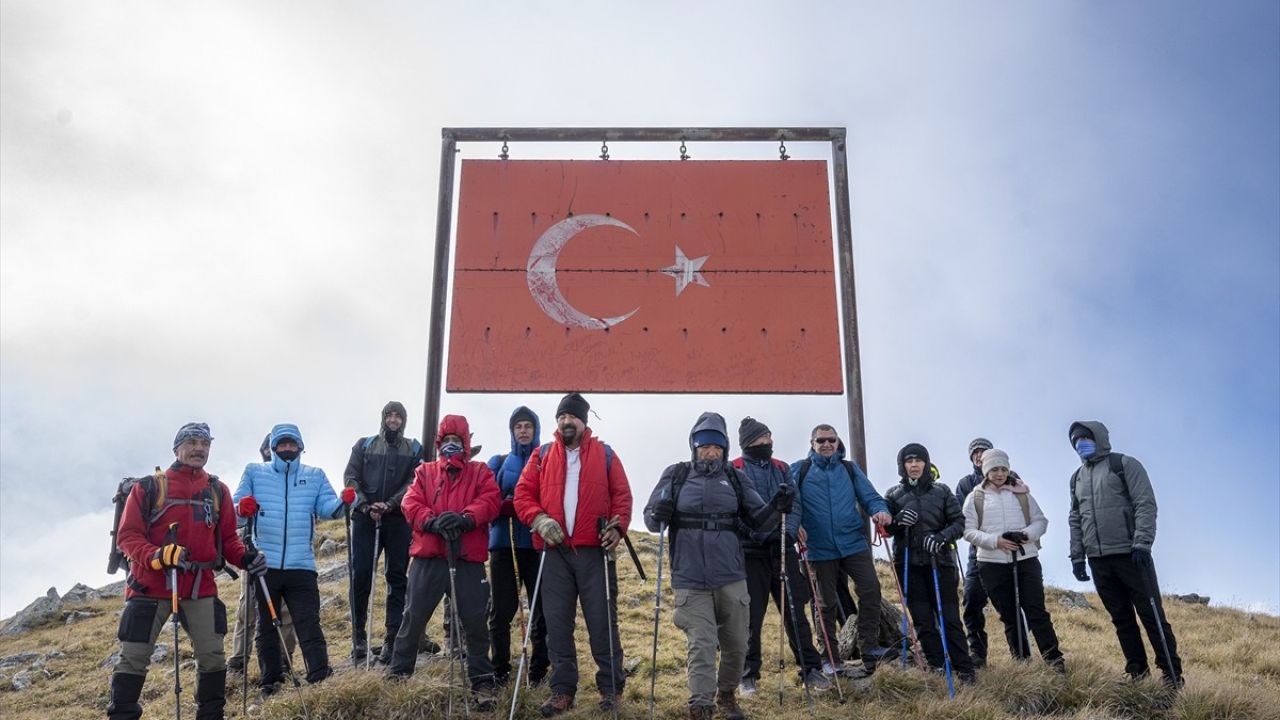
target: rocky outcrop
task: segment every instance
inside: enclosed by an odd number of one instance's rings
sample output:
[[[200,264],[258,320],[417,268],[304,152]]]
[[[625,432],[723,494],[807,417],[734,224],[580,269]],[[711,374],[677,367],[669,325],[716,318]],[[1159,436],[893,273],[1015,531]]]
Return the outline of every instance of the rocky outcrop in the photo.
[[[62,602],[55,588],[51,586],[45,596],[38,598],[3,624],[0,628],[0,635],[9,636],[21,634],[59,615],[62,609]]]
[[[1210,602],[1210,596],[1202,596],[1196,593],[1189,593],[1191,594],[1179,595],[1173,595],[1174,598],[1185,603],[1203,605],[1207,606]]]

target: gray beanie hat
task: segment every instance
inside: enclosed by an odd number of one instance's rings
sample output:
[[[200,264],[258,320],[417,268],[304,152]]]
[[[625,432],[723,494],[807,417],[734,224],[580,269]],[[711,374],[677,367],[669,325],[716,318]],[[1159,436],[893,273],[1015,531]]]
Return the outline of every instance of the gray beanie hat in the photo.
[[[988,449],[981,456],[982,470],[984,477],[993,469],[1002,467],[1008,469],[1010,466],[1008,454],[1005,451],[997,449]]]
[[[989,439],[982,437],[977,437],[971,441],[968,447],[968,453],[970,456],[979,449],[986,450],[993,448],[994,444]]]

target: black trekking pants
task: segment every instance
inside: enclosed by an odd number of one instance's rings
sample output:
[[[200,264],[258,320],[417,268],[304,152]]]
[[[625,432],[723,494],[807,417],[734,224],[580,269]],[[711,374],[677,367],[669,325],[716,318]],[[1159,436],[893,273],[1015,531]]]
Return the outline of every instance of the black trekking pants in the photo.
[[[413,674],[418,654],[418,642],[436,608],[451,591],[450,574],[447,558],[415,558],[411,561],[409,569],[407,603],[401,626],[395,638],[389,673],[402,678]],[[457,559],[455,563],[456,602],[453,606],[461,620],[461,628],[452,628],[453,632],[461,633],[465,646],[469,685],[473,690],[493,682],[493,669],[488,656],[489,641],[486,617],[490,594],[483,563]]]
[[[491,657],[495,676],[501,681],[506,679],[511,671],[512,622],[518,611],[520,600],[515,570],[518,566],[519,579],[532,610],[532,629],[530,633],[531,655],[526,671],[530,681],[538,683],[546,676],[550,664],[546,644],[546,626],[541,602],[534,599],[534,594],[540,556],[536,550],[516,548],[515,553],[517,566],[513,566],[513,553],[510,547],[489,550],[489,566],[492,601],[489,613],[489,630],[492,653]],[[519,636],[515,642],[522,643],[524,638]],[[527,614],[524,622],[531,622]]]
[[[1126,661],[1125,671],[1132,676],[1143,676],[1149,672],[1148,659],[1135,615],[1141,620],[1154,651],[1157,666],[1167,678],[1182,677],[1182,663],[1177,651],[1176,639],[1164,613],[1154,566],[1144,572],[1133,562],[1128,554],[1089,557],[1088,562],[1098,594],[1111,618]],[[1162,627],[1174,665],[1174,674],[1168,668],[1159,634]],[[1152,597],[1159,612],[1159,620],[1152,609]]]
[[[988,635],[985,628],[985,608],[989,600],[988,593],[984,587],[975,553],[971,551],[965,573],[963,592],[963,620],[967,635],[968,644],[972,658],[977,665],[985,664],[988,652]]]
[[[819,603],[821,626],[817,629],[820,637],[825,633],[827,637],[823,638],[824,648],[830,647],[830,654],[838,656],[838,646],[837,635],[840,627],[837,621],[840,585],[847,585],[848,579],[852,579],[860,608],[857,617],[857,644],[862,652],[878,647],[881,597],[881,589],[869,548],[868,550],[834,560],[811,561],[820,595]]]
[[[623,651],[616,623],[617,582],[615,565],[610,561],[606,577],[603,550],[599,547],[566,548],[562,547],[547,549],[540,601],[544,604],[547,630],[547,644],[551,663],[550,688],[553,693],[575,695],[579,682],[578,659],[573,635],[578,624],[578,607],[580,603],[591,655],[596,665],[595,682],[601,695],[620,695],[623,691],[626,677],[623,665]],[[606,603],[605,583],[607,578],[613,607]],[[613,635],[613,656],[609,652],[609,634]]]
[[[1019,560],[1017,564],[979,563],[982,585],[986,587],[993,605],[999,614],[1011,654],[1016,659],[1029,659],[1032,639],[1026,636],[1027,630],[1033,636],[1043,659],[1052,665],[1062,661],[1062,654],[1050,615],[1046,608],[1041,564],[1037,556]],[[1025,627],[1019,627],[1022,619],[1018,614],[1019,609],[1025,619]],[[1015,593],[1014,576],[1016,567],[1018,585]]]
[[[797,554],[792,547],[788,547],[786,556],[787,568],[787,599],[784,603],[780,593],[779,557],[776,553],[762,556],[746,555],[747,588],[750,598],[748,645],[743,677],[757,680],[761,677],[762,659],[761,651],[762,641],[761,635],[763,623],[771,599],[774,606],[779,610],[791,651],[802,677],[807,670],[821,669],[822,660],[814,644],[811,627],[806,614],[806,605],[811,599],[808,582],[800,568]],[[790,608],[794,603],[795,621],[793,624]]]
[[[902,575],[902,566],[898,566],[899,574],[908,584],[907,594],[908,608],[921,646],[927,661],[933,668],[943,668],[945,660],[938,621],[938,596],[935,591],[934,578],[931,566],[911,564],[907,576]],[[958,595],[958,573],[955,567],[938,566],[938,590],[941,596],[942,616],[952,668],[958,674],[970,674],[975,670],[968,648],[960,615]]]
[[[305,676],[308,682],[315,683],[331,675],[326,641],[320,623],[320,601],[316,571],[299,570],[267,570],[265,581],[273,604],[278,608],[283,604],[289,608],[305,667]],[[282,681],[282,657],[278,632],[273,623],[268,606],[258,586],[258,606],[259,616],[256,644],[262,686],[266,687]],[[298,676],[300,669],[295,667],[294,674]]]
[[[384,635],[385,640],[393,639],[401,624],[407,584],[407,570],[412,531],[402,514],[386,514],[382,516],[378,551],[385,561],[384,573],[386,588]],[[364,513],[353,513],[351,526],[352,574],[350,579],[353,641],[365,639],[374,570],[374,551],[375,522]]]

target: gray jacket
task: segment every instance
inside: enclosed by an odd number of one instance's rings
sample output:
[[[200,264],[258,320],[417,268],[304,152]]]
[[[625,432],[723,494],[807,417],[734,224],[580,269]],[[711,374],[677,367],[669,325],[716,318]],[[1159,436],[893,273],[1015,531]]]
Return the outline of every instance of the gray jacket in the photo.
[[[676,513],[671,522],[671,588],[676,589],[715,589],[746,578],[745,562],[738,529],[740,523],[755,531],[777,526],[780,517],[758,494],[749,478],[724,459],[713,462],[699,461],[695,459],[688,465],[688,473],[676,496]],[[686,463],[677,463],[665,469],[644,510],[645,523],[650,531],[658,532],[661,526],[652,518],[652,508],[659,499],[672,497],[673,481]],[[723,418],[716,413],[703,413],[690,432],[691,451],[693,434],[704,429],[715,429],[727,436]],[[735,478],[741,492],[741,504],[734,484]]]
[[[1111,470],[1109,432],[1103,423],[1096,421],[1078,421],[1070,427],[1082,426],[1092,431],[1097,447],[1096,455],[1082,464],[1073,477],[1069,519],[1071,561],[1082,563],[1086,558],[1130,553],[1134,549],[1150,550],[1155,540],[1157,521],[1157,504],[1147,473],[1140,462],[1130,456],[1122,456],[1123,480]]]

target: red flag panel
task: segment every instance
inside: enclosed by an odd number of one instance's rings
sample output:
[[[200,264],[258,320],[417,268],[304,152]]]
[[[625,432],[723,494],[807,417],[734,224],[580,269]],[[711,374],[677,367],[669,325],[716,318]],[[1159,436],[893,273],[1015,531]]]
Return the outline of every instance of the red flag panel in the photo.
[[[841,393],[843,388],[826,163],[822,161],[535,161],[469,160],[462,162],[447,382],[448,391],[791,393]]]

